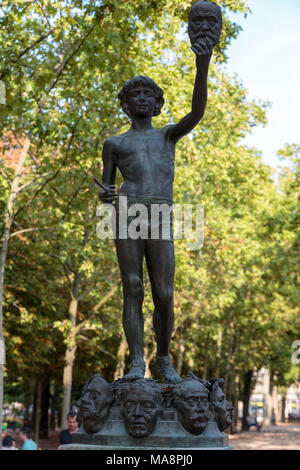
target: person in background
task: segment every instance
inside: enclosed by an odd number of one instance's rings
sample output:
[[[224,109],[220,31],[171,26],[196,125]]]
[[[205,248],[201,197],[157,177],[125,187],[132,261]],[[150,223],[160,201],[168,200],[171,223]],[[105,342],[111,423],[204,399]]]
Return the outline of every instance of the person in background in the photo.
[[[1,450],[18,450],[17,446],[16,448],[16,443],[15,439],[13,439],[10,435],[6,435],[8,436],[5,436],[2,443],[2,447]]]
[[[257,424],[257,430],[259,433],[263,425],[263,417],[262,412],[259,412],[256,417],[255,420]]]
[[[38,450],[38,446],[37,445],[30,437],[31,432],[30,431],[28,428],[29,427],[22,427],[19,433],[20,440],[23,442],[22,450]]]
[[[32,431],[32,427],[28,419],[26,417],[23,422],[23,427],[26,428],[27,428],[31,431]]]
[[[7,430],[7,424],[5,423],[3,423],[2,426],[1,434],[2,438],[2,440],[5,438]]]
[[[68,413],[67,418],[68,425],[68,429],[62,430],[60,434],[60,443],[61,445],[70,444],[72,443],[72,434],[74,434],[79,428],[77,420],[77,413],[74,411],[72,411]]]

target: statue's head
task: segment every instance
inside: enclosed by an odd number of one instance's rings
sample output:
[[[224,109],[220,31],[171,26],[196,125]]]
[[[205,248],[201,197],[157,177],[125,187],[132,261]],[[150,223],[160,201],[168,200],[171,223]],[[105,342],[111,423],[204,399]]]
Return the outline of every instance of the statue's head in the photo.
[[[84,429],[88,433],[94,433],[99,432],[102,428],[108,415],[110,407],[114,399],[112,391],[109,385],[101,375],[95,373],[88,381],[83,388],[82,397],[78,403],[79,409],[80,407],[79,417]]]
[[[225,431],[232,423],[232,415],[234,408],[231,403],[227,400],[224,400],[224,404],[225,410],[224,412],[220,413],[217,419],[217,423],[220,430],[221,431]]]
[[[183,427],[190,433],[195,435],[199,435],[204,432],[204,431],[207,426],[210,413],[209,396],[208,391],[201,381],[191,378],[187,378],[174,386],[174,404],[177,410],[179,420]]]
[[[212,406],[215,421],[216,421],[220,431],[223,431],[229,427],[232,423],[232,414],[233,406],[225,398],[223,390],[224,383],[224,379],[210,379],[210,399]]]
[[[156,425],[157,419],[162,407],[162,395],[160,386],[153,379],[137,379],[134,382],[122,385],[119,391],[119,399],[121,403],[120,409],[122,414],[127,432],[132,436],[139,438],[149,436],[154,430]]]
[[[129,117],[138,116],[144,117],[149,116],[157,116],[159,115],[164,104],[163,91],[151,78],[144,76],[138,76],[127,81],[118,95],[122,109]]]
[[[222,29],[222,15],[220,7],[215,3],[207,1],[200,1],[193,4],[190,11],[188,21],[188,33],[192,44],[204,42],[208,45],[210,50],[212,51],[213,47],[218,43]]]

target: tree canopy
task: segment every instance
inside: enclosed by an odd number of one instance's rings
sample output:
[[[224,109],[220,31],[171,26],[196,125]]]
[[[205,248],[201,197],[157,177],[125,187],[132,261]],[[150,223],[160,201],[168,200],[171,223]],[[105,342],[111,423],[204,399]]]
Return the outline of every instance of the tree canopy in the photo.
[[[165,108],[154,124],[158,127],[176,121],[189,111],[195,74],[195,64],[186,33],[186,21],[192,1],[154,0],[105,1],[75,0],[23,2],[2,1],[0,12],[0,78],[6,85],[6,105],[1,105],[0,207],[4,230],[15,165],[8,166],[6,157],[16,146],[23,147],[25,137],[29,144],[12,213],[5,275],[4,304],[4,331],[7,351],[6,382],[24,385],[47,376],[60,381],[66,362],[66,351],[74,349],[73,402],[89,375],[99,372],[112,381],[117,371],[128,363],[121,324],[122,301],[119,270],[112,240],[101,241],[96,237],[98,196],[91,177],[101,172],[101,151],[104,140],[130,124],[118,105],[117,94],[126,80],[138,74],[151,76],[164,90]],[[229,45],[238,35],[240,27],[229,19],[229,12],[248,12],[245,0],[218,0],[224,14],[224,29],[209,70],[208,101],[204,119],[191,134],[180,142],[177,149],[174,200],[181,203],[203,204],[205,214],[205,240],[202,250],[187,251],[185,240],[176,240],[175,316],[176,320],[171,353],[180,373],[184,374],[192,369],[199,377],[224,376],[227,390],[231,397],[242,390],[244,371],[270,366],[281,384],[289,384],[291,343],[299,337],[299,144],[288,145],[278,153],[291,161],[290,169],[282,174],[279,189],[273,181],[271,169],[263,163],[259,150],[245,146],[244,138],[254,126],[267,122],[267,105],[249,100],[245,89],[238,79],[224,72]],[[146,322],[145,354],[149,370],[155,375],[151,360],[155,354],[151,318],[153,308],[148,279],[144,307]]]

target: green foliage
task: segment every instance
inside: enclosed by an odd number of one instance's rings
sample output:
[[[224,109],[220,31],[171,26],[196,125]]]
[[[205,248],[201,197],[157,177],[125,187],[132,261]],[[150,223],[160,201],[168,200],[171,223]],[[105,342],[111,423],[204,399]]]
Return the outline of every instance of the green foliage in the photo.
[[[73,343],[77,345],[74,381],[81,386],[91,373],[100,372],[112,381],[117,362],[117,350],[122,336],[120,279],[113,242],[98,240],[96,236],[98,197],[90,175],[100,173],[102,144],[107,137],[125,130],[129,123],[120,110],[117,95],[125,80],[139,74],[151,76],[165,91],[165,108],[154,124],[158,127],[179,119],[190,110],[195,72],[194,55],[191,51],[186,32],[187,15],[192,2],[167,0],[125,1],[42,1],[37,3],[3,2],[0,17],[1,80],[5,81],[7,89],[7,105],[2,108],[1,136],[7,140],[28,135],[31,140],[30,156],[22,180],[23,190],[18,194],[14,230],[33,230],[11,237],[6,276],[5,309],[5,327],[7,347],[7,373],[12,383],[22,377],[31,379],[51,373],[56,379],[61,377],[65,349]],[[181,203],[202,203],[205,210],[205,244],[201,251],[186,251],[186,240],[176,241],[175,311],[176,319],[172,349],[173,359],[179,363],[182,341],[184,337],[183,374],[191,368],[199,375],[224,375],[228,387],[248,369],[271,365],[282,385],[290,380],[290,345],[299,332],[299,146],[286,146],[279,154],[291,160],[292,166],[282,175],[280,192],[272,181],[270,169],[262,163],[259,152],[245,145],[243,139],[255,125],[266,123],[267,103],[249,102],[246,91],[237,78],[228,76],[223,68],[229,43],[239,34],[240,27],[229,21],[228,12],[248,12],[246,2],[239,0],[218,0],[224,12],[224,30],[210,67],[208,89],[208,103],[204,119],[191,135],[180,142],[177,149],[174,200]],[[79,278],[77,324],[83,324],[74,337],[68,312],[76,279]],[[0,210],[3,215],[13,172],[1,165]],[[151,325],[152,305],[148,279],[144,314]],[[146,330],[145,346],[151,358],[154,351],[153,329]],[[115,286],[117,291],[99,308],[95,308]]]

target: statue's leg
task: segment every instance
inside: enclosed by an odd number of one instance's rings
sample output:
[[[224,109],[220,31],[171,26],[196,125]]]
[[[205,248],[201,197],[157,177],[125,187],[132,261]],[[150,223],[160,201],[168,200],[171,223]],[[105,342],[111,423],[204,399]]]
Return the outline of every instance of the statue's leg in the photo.
[[[144,255],[143,240],[139,239],[135,240],[129,238],[124,240],[116,239],[115,241],[119,265],[121,273],[123,288],[123,324],[125,335],[127,340],[130,353],[131,363],[131,369],[125,378],[143,378],[145,371],[145,364],[143,358],[143,338],[144,322],[142,310],[142,305],[144,296],[143,279],[143,259]]]
[[[148,240],[145,243],[145,253],[148,271],[151,284],[153,300],[155,309],[154,310],[153,322],[156,335],[157,347],[157,357],[156,359],[158,372],[165,378],[166,382],[172,383],[176,383],[181,380],[170,361],[169,354],[169,349],[172,333],[174,321],[173,296],[174,276],[175,267],[174,246],[172,241]]]

